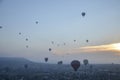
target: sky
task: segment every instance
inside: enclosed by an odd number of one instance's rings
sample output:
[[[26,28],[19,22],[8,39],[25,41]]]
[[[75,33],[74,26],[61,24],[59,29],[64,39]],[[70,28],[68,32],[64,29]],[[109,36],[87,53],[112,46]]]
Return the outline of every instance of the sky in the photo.
[[[99,64],[104,63],[113,63],[120,64],[120,10],[120,0],[0,0],[0,26],[2,26],[2,28],[0,28],[0,57],[23,57],[33,61],[40,62],[45,62],[43,58],[47,57],[49,58],[48,62],[51,63],[56,63],[61,60],[65,63],[69,63],[74,59],[78,60],[82,63],[83,59],[88,59],[90,64],[95,63]],[[81,15],[82,11],[86,13],[85,17]],[[49,51],[49,49],[50,48],[53,50]],[[27,37],[28,41],[25,41]],[[85,41],[88,40],[88,42]],[[38,22],[37,24],[35,23]]]

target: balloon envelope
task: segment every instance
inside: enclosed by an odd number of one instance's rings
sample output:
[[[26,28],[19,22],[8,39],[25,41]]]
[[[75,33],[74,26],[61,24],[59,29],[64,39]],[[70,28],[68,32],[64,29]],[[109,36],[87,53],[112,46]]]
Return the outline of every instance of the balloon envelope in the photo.
[[[76,42],[76,40],[73,41]]]
[[[49,48],[49,52],[50,51],[53,49]]]
[[[26,38],[26,41],[28,41],[28,38]]]
[[[84,12],[83,12],[80,14],[84,17],[86,13]]]
[[[94,68],[92,67],[94,66],[90,65],[90,69]]]
[[[54,41],[50,42],[53,44],[54,44]]]
[[[26,45],[26,48],[28,48],[28,45]]]
[[[84,65],[87,65],[88,64],[88,60],[86,59],[83,60]]]
[[[27,70],[28,66],[26,63],[24,66]]]
[[[36,24],[38,24],[38,21],[36,21]]]
[[[76,71],[77,71],[80,66],[80,62],[77,60],[73,60],[71,63],[71,65],[75,72]]]
[[[47,56],[45,59],[45,62],[49,61],[48,60]]]
[[[0,29],[2,29],[2,26],[0,26]]]
[[[19,32],[19,35],[21,35],[21,32]]]
[[[63,64],[63,61],[58,61],[58,64]]]
[[[86,40],[86,42],[89,42],[89,40]]]

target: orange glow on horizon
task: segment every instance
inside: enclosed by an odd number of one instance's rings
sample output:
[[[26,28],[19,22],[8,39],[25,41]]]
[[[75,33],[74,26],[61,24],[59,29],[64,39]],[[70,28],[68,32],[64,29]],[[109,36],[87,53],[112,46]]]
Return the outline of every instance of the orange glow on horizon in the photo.
[[[101,45],[93,46],[88,46],[77,48],[72,48],[65,50],[67,49],[57,49],[52,51],[52,53],[56,54],[57,55],[62,55],[70,53],[69,54],[79,53],[77,54],[84,53],[96,52],[100,52],[104,51],[102,52],[106,51],[119,52],[120,54],[120,43],[114,43],[110,44]]]
[[[93,46],[81,47],[80,50],[82,50],[84,52],[93,52],[106,51],[115,51],[120,52],[120,43],[112,43],[114,44],[109,44],[103,45]]]
[[[116,43],[118,44],[113,44],[113,49],[118,50],[116,51],[120,51],[120,43]]]

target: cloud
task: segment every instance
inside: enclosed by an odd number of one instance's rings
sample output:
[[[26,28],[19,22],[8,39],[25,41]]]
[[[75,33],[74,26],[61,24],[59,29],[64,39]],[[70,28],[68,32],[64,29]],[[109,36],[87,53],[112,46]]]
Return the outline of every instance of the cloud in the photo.
[[[88,46],[76,48],[71,48],[66,50],[64,49],[58,49],[53,51],[53,53],[60,55],[63,54],[69,54],[67,53],[71,54],[80,53],[78,54],[83,53],[90,53],[95,52],[93,53],[106,52],[115,52],[120,53],[120,43],[113,43],[109,44],[101,45],[92,46]]]
[[[107,51],[120,52],[120,43],[114,43],[112,44],[101,45],[93,46],[80,47],[78,50],[80,50],[82,52],[96,52]]]

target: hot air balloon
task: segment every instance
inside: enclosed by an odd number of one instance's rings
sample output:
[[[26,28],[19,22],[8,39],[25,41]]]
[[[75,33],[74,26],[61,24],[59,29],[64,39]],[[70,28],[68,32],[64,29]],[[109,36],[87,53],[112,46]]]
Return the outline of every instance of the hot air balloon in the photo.
[[[28,45],[26,45],[26,48],[28,48]]]
[[[63,61],[58,61],[57,65],[58,64],[60,65],[63,64]]]
[[[0,26],[0,29],[2,29],[2,26]]]
[[[45,59],[44,57],[45,62],[49,61],[48,60],[47,56]]]
[[[66,45],[66,43],[63,44]]]
[[[87,13],[83,12],[80,14],[84,17],[86,14]]]
[[[49,52],[50,51],[53,49],[49,48]]]
[[[19,35],[21,35],[21,32],[19,32]]]
[[[54,41],[51,41],[52,44],[54,44]]]
[[[26,70],[28,67],[28,65],[26,64],[24,66]]]
[[[85,66],[88,64],[88,60],[86,59],[84,59],[83,62]]]
[[[94,66],[90,65],[90,69],[94,68],[92,67]]]
[[[36,24],[38,24],[38,21],[36,21]]]
[[[26,38],[26,41],[28,41],[28,38]]]
[[[75,72],[76,71],[77,71],[80,66],[80,62],[77,60],[73,60],[71,63],[71,65]]]
[[[76,42],[76,40],[73,41]]]
[[[90,40],[86,40],[87,44],[89,41]]]

